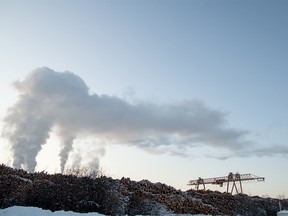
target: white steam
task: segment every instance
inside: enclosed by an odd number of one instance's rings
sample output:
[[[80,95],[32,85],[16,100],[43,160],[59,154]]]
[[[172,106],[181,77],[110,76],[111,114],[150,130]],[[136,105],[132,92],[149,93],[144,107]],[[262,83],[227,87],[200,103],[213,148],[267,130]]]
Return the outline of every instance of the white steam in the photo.
[[[9,109],[5,120],[5,126],[2,134],[10,141],[13,158],[13,166],[19,168],[24,166],[30,171],[34,171],[36,164],[36,157],[48,138],[52,128],[58,128],[58,133],[62,146],[59,154],[61,161],[61,170],[63,171],[69,155],[73,148],[73,140],[80,135],[86,134],[101,139],[109,140],[114,143],[133,145],[146,150],[158,152],[165,151],[172,154],[176,153],[185,155],[186,149],[194,146],[205,145],[224,148],[234,151],[250,144],[245,140],[246,132],[233,129],[227,127],[224,113],[208,108],[202,103],[195,100],[185,101],[174,104],[166,104],[144,103],[132,104],[120,98],[104,95],[89,94],[89,89],[83,80],[78,76],[69,72],[59,73],[45,67],[32,71],[23,81],[19,81],[14,84],[19,93],[19,98],[15,105]]]

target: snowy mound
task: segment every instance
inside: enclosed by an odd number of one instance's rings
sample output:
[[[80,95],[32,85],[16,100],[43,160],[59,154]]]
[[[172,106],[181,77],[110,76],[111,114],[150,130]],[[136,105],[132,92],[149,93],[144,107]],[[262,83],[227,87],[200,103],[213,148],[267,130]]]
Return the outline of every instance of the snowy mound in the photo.
[[[21,216],[81,216],[100,216],[103,214],[93,213],[77,213],[69,211],[58,211],[52,212],[49,210],[44,210],[39,208],[33,207],[26,207],[18,206],[15,206],[4,209],[0,209],[0,216],[16,216],[14,215]],[[193,216],[203,216],[205,215],[201,215],[198,214]],[[172,214],[169,216],[173,216]],[[187,216],[190,214],[186,214]]]
[[[84,213],[84,214],[72,212],[70,211],[58,211],[52,212],[49,210],[44,210],[40,208],[32,207],[13,206],[5,209],[0,209],[0,216],[16,216],[14,215],[21,216],[81,216],[99,216],[102,214],[94,213]]]

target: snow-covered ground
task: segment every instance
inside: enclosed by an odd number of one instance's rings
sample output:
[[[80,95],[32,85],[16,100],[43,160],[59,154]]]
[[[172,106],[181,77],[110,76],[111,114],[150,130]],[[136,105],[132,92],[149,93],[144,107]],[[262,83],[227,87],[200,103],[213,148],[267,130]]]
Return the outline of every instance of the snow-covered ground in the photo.
[[[0,216],[100,216],[103,214],[95,213],[79,213],[68,211],[58,211],[52,212],[49,210],[44,210],[40,208],[32,207],[13,206],[5,209],[0,209]],[[196,216],[204,216],[199,214]],[[172,215],[173,214],[169,215],[172,216]]]
[[[40,208],[32,207],[13,206],[5,209],[0,209],[0,216],[87,216],[101,216],[101,214],[95,213],[87,213],[83,214],[69,211],[65,212],[66,211],[58,211],[52,212],[49,210],[44,210]]]

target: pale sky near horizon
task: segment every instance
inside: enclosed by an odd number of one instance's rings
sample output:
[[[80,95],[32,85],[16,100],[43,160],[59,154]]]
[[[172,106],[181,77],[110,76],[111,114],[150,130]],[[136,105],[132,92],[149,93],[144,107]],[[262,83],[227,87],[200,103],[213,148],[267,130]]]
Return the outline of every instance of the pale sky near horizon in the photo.
[[[99,156],[100,166],[108,175],[118,178],[125,176],[135,180],[148,179],[154,182],[161,181],[183,190],[188,189],[187,183],[191,179],[222,176],[231,172],[250,173],[267,178],[264,184],[244,184],[244,192],[253,195],[288,196],[288,120],[288,12],[288,2],[284,0],[269,1],[251,0],[201,0],[140,1],[124,0],[120,1],[64,0],[21,1],[11,0],[0,0],[0,108],[1,126],[7,109],[13,105],[17,99],[17,92],[10,84],[17,80],[24,80],[27,75],[36,68],[46,66],[57,72],[69,71],[81,77],[89,88],[89,92],[114,96],[133,103],[144,101],[157,104],[170,103],[193,99],[203,102],[210,109],[225,113],[226,127],[248,132],[244,138],[254,143],[259,151],[240,156],[236,155],[224,160],[205,156],[214,154],[218,155],[226,149],[218,148],[191,149],[193,156],[185,157],[163,153],[157,154],[133,146],[107,143],[105,147],[105,154]],[[38,158],[38,170],[47,169],[59,172],[61,168],[51,166],[53,160],[58,160],[57,137],[53,137],[48,146],[44,146]],[[0,162],[11,164],[8,145],[2,137]],[[81,142],[94,143],[87,136]]]

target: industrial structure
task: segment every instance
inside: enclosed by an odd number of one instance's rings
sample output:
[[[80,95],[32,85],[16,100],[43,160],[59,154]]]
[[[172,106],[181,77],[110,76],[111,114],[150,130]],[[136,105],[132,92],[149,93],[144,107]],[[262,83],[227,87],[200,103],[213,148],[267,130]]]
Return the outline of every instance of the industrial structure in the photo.
[[[198,179],[189,181],[188,185],[195,185],[196,190],[199,190],[199,186],[203,186],[203,189],[206,190],[205,185],[208,184],[218,185],[222,188],[224,183],[227,184],[227,193],[233,193],[235,187],[236,194],[237,193],[243,193],[242,182],[245,181],[250,181],[248,182],[257,181],[265,181],[265,177],[259,177],[252,174],[240,174],[238,173],[234,174],[231,172],[226,176],[221,177],[209,178],[203,179],[199,177]]]

